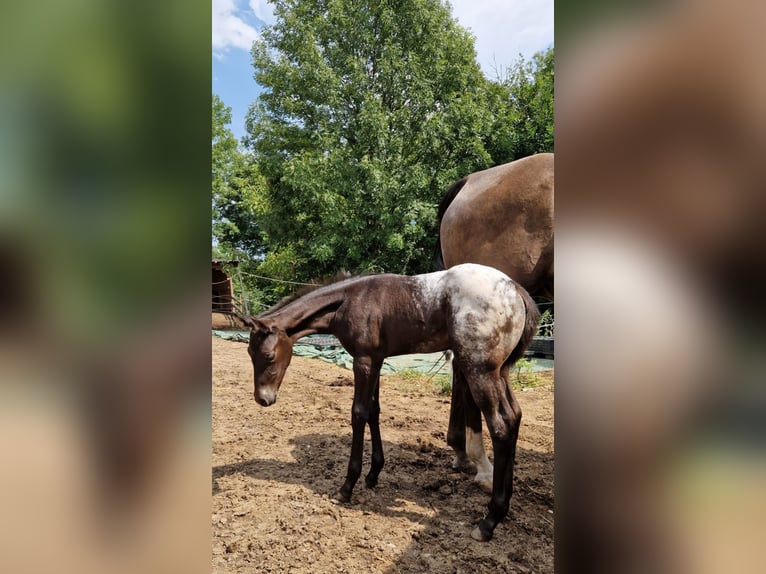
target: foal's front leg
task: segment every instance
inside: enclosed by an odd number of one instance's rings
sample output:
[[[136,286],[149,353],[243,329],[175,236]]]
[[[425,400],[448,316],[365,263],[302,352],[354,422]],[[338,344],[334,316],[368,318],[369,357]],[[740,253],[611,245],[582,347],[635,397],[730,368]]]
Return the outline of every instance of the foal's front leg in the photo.
[[[369,425],[372,445],[371,466],[370,471],[365,478],[365,483],[368,488],[372,488],[377,485],[379,475],[384,465],[384,458],[379,423],[380,408],[379,397],[379,391],[380,387],[379,378],[379,368],[377,374],[373,383],[374,387],[370,406]]]
[[[352,410],[352,446],[346,479],[339,492],[339,498],[347,503],[350,499],[353,489],[361,473],[365,426],[371,421],[371,402],[379,381],[381,363],[373,360],[369,357],[354,358],[353,368],[355,389]],[[373,437],[373,467],[370,473],[375,482],[383,464],[382,447],[377,420],[380,407],[376,404],[375,409],[374,425],[375,429],[371,433]],[[380,466],[376,469],[376,457]]]

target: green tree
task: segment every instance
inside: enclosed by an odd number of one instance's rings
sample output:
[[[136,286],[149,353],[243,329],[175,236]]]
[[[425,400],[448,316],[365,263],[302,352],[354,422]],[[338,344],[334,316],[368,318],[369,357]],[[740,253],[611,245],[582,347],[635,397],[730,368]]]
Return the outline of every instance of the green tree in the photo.
[[[435,207],[446,186],[463,175],[492,165],[483,141],[494,117],[486,107],[487,82],[476,62],[472,36],[452,19],[447,3],[436,0],[275,0],[276,24],[263,30],[252,51],[255,79],[265,89],[247,114],[248,146],[252,149],[265,182],[265,199],[270,215],[262,221],[269,250],[260,268],[271,276],[303,280],[345,269],[416,273],[432,269],[435,237]]]
[[[257,168],[252,159],[240,151],[235,137],[227,125],[231,123],[231,109],[224,104],[218,95],[213,94],[212,109],[212,217],[213,257],[231,259],[251,259],[262,255],[263,239],[258,221],[263,205],[259,191],[262,184]]]
[[[536,53],[529,62],[520,58],[502,79],[491,83],[488,90],[488,103],[493,115],[493,123],[484,144],[491,155],[493,164],[499,164],[537,153],[554,151],[554,47],[545,51]]]

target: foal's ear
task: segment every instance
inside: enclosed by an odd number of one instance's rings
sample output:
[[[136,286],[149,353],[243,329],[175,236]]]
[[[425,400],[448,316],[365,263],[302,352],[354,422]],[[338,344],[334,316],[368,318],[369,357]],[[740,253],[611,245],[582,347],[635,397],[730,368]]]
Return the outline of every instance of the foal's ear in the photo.
[[[267,328],[264,323],[263,323],[255,317],[243,315],[238,315],[239,319],[247,326],[256,331],[260,331],[267,330]]]

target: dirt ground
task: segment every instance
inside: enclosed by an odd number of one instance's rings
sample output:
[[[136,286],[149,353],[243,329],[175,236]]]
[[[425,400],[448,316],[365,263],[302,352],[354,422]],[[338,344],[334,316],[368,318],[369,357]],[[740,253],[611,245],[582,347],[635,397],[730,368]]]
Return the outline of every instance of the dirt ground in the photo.
[[[517,448],[514,490],[508,519],[497,528],[492,542],[479,544],[469,537],[470,530],[482,516],[489,498],[472,480],[472,476],[451,470],[452,450],[445,444],[450,398],[438,393],[428,379],[394,375],[381,377],[381,426],[386,462],[376,489],[366,489],[362,475],[349,504],[339,503],[333,497],[345,478],[351,435],[352,372],[320,360],[293,357],[275,405],[263,409],[253,401],[252,367],[244,344],[213,338],[213,459],[212,486],[213,572],[337,573],[393,573],[404,572],[463,573],[500,572],[553,573],[553,373],[540,374],[537,386],[514,389],[524,414]],[[363,475],[369,470],[369,436],[367,432]],[[485,428],[485,444],[491,459],[491,445]]]

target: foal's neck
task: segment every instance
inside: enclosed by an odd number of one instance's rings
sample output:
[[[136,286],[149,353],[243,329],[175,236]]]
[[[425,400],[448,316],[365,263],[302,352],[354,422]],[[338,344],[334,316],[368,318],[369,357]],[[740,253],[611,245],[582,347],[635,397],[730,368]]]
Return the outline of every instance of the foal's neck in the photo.
[[[305,336],[317,333],[328,333],[332,319],[336,311],[344,301],[346,288],[345,282],[342,284],[330,285],[309,293],[287,304],[271,313],[267,313],[268,318],[276,323],[278,327],[282,328],[293,341]]]

